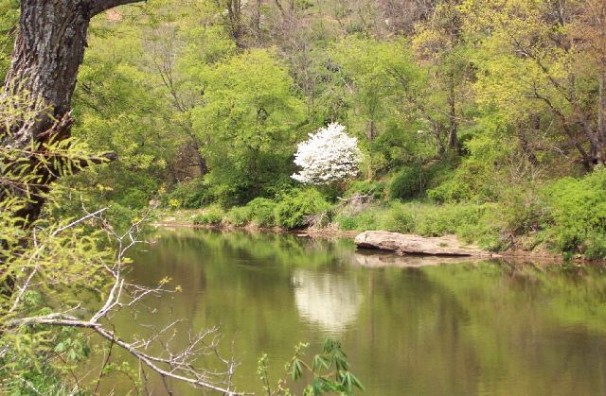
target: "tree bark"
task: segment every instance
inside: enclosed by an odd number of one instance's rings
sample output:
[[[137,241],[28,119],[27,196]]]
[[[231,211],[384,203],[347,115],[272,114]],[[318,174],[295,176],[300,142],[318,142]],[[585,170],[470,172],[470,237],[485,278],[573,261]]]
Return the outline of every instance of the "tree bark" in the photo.
[[[26,111],[33,111],[35,117],[30,121],[15,121],[8,129],[0,131],[0,146],[13,150],[24,150],[30,147],[43,147],[40,145],[51,140],[56,142],[69,138],[73,122],[70,111],[72,98],[76,83],[78,70],[83,59],[90,20],[94,15],[120,5],[137,2],[141,0],[22,0],[18,34],[12,56],[12,60],[1,96],[26,95],[30,98]],[[44,203],[43,195],[57,178],[58,173],[47,167],[39,166],[41,152],[37,156],[29,155],[28,159],[30,172],[38,174],[38,184],[17,189],[12,185],[5,182],[4,175],[0,174],[0,202],[15,194],[28,197],[30,203],[16,214],[28,224],[37,218]]]

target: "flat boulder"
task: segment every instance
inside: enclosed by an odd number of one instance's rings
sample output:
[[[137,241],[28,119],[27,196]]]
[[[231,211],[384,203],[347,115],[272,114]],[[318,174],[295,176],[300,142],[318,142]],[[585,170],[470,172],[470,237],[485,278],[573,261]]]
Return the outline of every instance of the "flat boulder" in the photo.
[[[358,248],[365,249],[376,249],[395,253],[401,255],[419,255],[457,257],[495,257],[497,256],[476,246],[462,243],[456,236],[452,235],[437,237],[424,237],[412,234],[405,234],[383,231],[366,231],[356,236],[354,241]]]

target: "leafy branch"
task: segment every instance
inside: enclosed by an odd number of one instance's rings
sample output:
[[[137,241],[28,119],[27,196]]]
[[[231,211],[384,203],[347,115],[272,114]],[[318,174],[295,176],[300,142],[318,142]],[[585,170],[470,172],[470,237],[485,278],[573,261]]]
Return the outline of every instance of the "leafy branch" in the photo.
[[[268,358],[265,353],[259,360],[257,372],[263,384],[264,393],[268,396],[288,396],[293,395],[287,384],[289,379],[295,381],[303,379],[307,375],[311,375],[311,382],[304,390],[303,396],[318,396],[328,393],[336,392],[342,395],[353,395],[355,389],[364,390],[364,386],[350,370],[346,354],[344,353],[340,342],[330,339],[326,339],[321,353],[315,355],[310,362],[304,360],[305,350],[309,347],[309,343],[299,343],[295,348],[295,352],[292,358],[285,366],[285,376],[278,381],[275,389],[271,388],[268,372]]]

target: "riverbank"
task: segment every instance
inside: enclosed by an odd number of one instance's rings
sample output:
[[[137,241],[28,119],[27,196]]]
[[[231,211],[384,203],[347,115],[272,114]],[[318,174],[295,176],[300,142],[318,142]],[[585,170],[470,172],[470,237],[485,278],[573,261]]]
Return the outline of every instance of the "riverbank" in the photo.
[[[289,230],[279,226],[267,227],[262,227],[253,223],[249,223],[242,225],[235,225],[229,222],[225,217],[213,224],[193,223],[205,210],[164,210],[156,213],[155,218],[151,225],[155,227],[170,228],[184,227],[188,228],[209,229],[228,232],[237,231],[243,231],[253,233],[288,233],[303,237],[319,239],[348,239],[353,241],[356,237],[366,230],[349,230],[340,228],[338,223],[331,223],[324,226],[313,226],[300,229]],[[549,251],[544,244],[535,246],[533,250],[527,250],[516,248],[488,251],[484,258],[493,258],[504,259],[509,261],[520,262],[561,263],[568,261],[578,263],[592,263],[603,262],[603,260],[590,260],[581,255],[567,256],[561,253]],[[382,251],[371,252],[367,254],[378,254],[383,256],[387,254],[398,255],[391,252]],[[455,233],[440,235],[445,238],[459,238]],[[524,241],[518,241],[511,244],[515,246],[524,246]],[[421,237],[425,236],[418,234],[413,234]],[[384,256],[381,261],[386,262]],[[463,245],[469,242],[463,241]]]

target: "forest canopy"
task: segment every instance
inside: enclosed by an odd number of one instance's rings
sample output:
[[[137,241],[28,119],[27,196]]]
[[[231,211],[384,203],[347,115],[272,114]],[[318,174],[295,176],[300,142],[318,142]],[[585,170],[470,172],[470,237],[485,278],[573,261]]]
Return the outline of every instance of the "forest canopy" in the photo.
[[[357,181],[345,187],[345,196],[371,193],[381,201],[414,200],[443,205],[505,205],[513,215],[483,221],[498,224],[491,233],[489,245],[506,247],[511,236],[555,227],[548,187],[563,177],[581,178],[606,163],[605,83],[606,75],[606,6],[599,0],[561,2],[517,0],[401,1],[249,1],[157,0],[110,10],[93,19],[73,101],[74,136],[100,152],[115,152],[121,160],[62,181],[88,203],[111,202],[114,215],[125,219],[157,199],[170,208],[201,208],[218,205],[223,212],[261,198],[276,203],[303,187],[289,176],[298,170],[293,161],[298,145],[312,132],[336,121],[346,127],[365,155]],[[17,17],[16,3],[4,0],[1,5],[7,10],[1,22],[9,36],[4,45],[4,59],[8,59],[11,29]],[[483,239],[487,227],[474,223],[481,231],[463,232],[470,239]],[[335,192],[322,191],[328,201],[335,200]],[[574,244],[576,250],[588,236],[582,234]],[[381,226],[362,222],[356,228]]]
[[[508,236],[553,228],[549,187],[563,177],[581,178],[602,168],[606,160],[606,96],[603,89],[606,76],[606,7],[601,0],[552,1],[504,0],[407,1],[333,0],[300,1],[158,0],[106,10],[93,19],[86,37],[87,45],[73,97],[73,136],[99,153],[114,153],[121,160],[60,181],[79,197],[61,205],[67,213],[82,203],[111,203],[115,218],[126,219],[156,200],[167,207],[199,209],[210,206],[226,211],[260,198],[278,203],[285,197],[298,194],[302,186],[289,177],[298,170],[293,161],[298,145],[312,132],[338,121],[357,139],[364,159],[356,182],[341,186],[342,192],[321,191],[329,202],[339,195],[371,194],[381,202],[416,200],[434,205],[503,205],[531,219],[498,219],[496,244],[504,248]],[[19,2],[1,0],[0,74],[6,74],[19,13]],[[572,250],[578,250],[588,235],[580,235]],[[467,238],[477,240],[485,231],[472,232]]]

